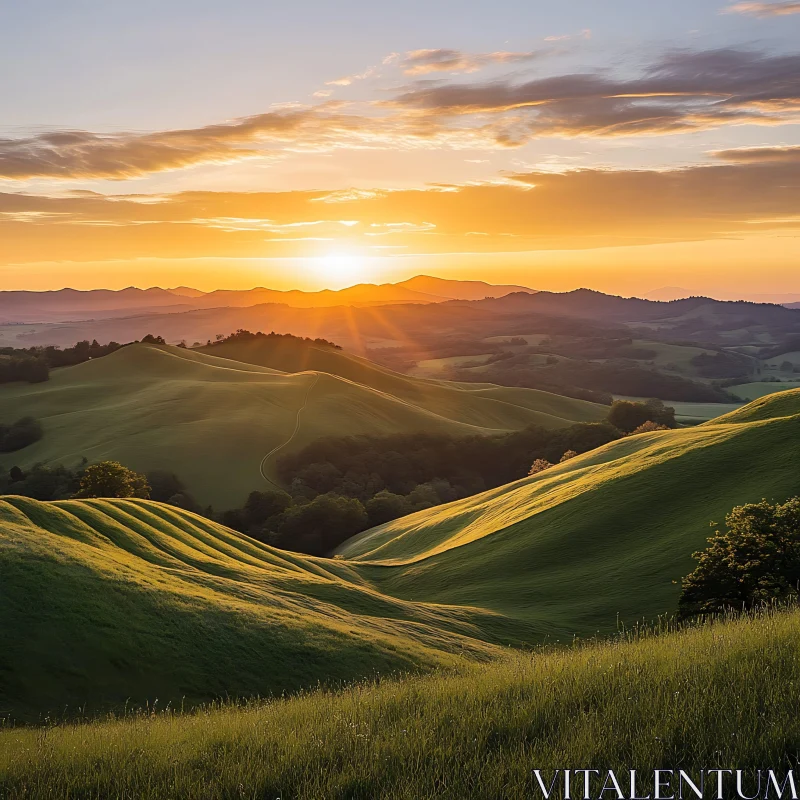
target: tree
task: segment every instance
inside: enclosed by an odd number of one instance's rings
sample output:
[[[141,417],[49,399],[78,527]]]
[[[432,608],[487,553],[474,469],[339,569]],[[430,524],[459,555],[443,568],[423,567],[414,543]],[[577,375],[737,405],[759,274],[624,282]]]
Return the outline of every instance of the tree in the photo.
[[[786,373],[793,372],[794,368],[793,362],[786,360],[782,362],[780,367],[780,371]]]
[[[243,510],[245,521],[248,527],[263,526],[269,519],[286,511],[292,504],[292,498],[287,492],[279,490],[272,490],[263,492],[255,491],[251,492],[247,499]]]
[[[666,430],[670,429],[665,425],[651,421],[647,421],[640,425],[628,435],[635,435],[639,434]]]
[[[321,556],[326,555],[347,539],[366,528],[368,524],[368,519],[365,509],[359,500],[328,493],[319,496],[307,503],[289,508],[284,514],[279,528],[272,540],[276,545],[286,549]]]
[[[544,459],[539,458],[534,461],[530,468],[528,475],[531,476],[535,475],[543,471],[548,469],[554,465],[552,463]]]
[[[698,562],[695,570],[683,579],[679,608],[680,615],[684,617],[702,613],[710,613],[732,608],[736,609],[749,608],[767,601],[783,600],[797,595],[800,582],[800,496],[775,506],[767,501],[735,507],[726,517],[726,532],[717,532],[708,540],[709,547],[692,555]]]
[[[562,456],[559,463],[563,463],[574,458],[578,456],[577,452],[573,450],[567,450]]]
[[[42,438],[43,432],[41,424],[32,417],[28,416],[18,420],[10,426],[0,425],[0,452],[15,452],[26,447]]]
[[[9,471],[9,479],[11,483],[17,483],[22,481],[26,478],[22,470],[19,466],[12,466]]]
[[[674,408],[666,407],[661,401],[651,400],[646,403],[641,403],[623,400],[613,401],[608,417],[608,422],[624,433],[630,433],[646,422],[652,422],[672,428],[677,427]]]
[[[365,507],[371,526],[377,526],[406,515],[411,511],[408,501],[401,495],[383,489],[366,502]]]
[[[139,474],[114,461],[103,461],[89,466],[85,469],[76,498],[149,498],[150,488],[144,475]]]

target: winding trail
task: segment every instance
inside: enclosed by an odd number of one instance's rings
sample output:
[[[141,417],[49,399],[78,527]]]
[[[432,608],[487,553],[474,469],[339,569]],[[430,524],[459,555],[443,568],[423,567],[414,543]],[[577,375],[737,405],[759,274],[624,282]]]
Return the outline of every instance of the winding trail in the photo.
[[[282,488],[265,473],[265,466],[269,459],[291,443],[299,431],[302,412],[304,411],[308,403],[311,392],[318,382],[320,377],[320,373],[316,371],[314,380],[309,386],[307,390],[302,404],[297,410],[295,427],[293,432],[287,440],[274,448],[265,455],[260,462],[259,469],[261,475],[264,480],[278,489]]]

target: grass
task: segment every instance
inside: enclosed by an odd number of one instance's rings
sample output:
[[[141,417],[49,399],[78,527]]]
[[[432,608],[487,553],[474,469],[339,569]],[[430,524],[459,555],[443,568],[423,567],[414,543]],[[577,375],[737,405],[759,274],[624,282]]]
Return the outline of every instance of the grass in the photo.
[[[612,631],[617,616],[630,625],[640,618],[650,619],[676,608],[680,579],[693,568],[692,553],[705,545],[712,520],[720,524],[732,506],[765,498],[782,500],[797,493],[800,468],[800,390],[773,397],[694,428],[644,434],[617,441],[528,478],[479,495],[413,514],[356,536],[341,547],[341,554],[358,566],[359,573],[387,595],[458,605],[468,604],[500,614],[507,623],[524,626],[523,638],[534,635],[563,639]]]
[[[754,382],[730,386],[729,391],[747,401],[751,401],[765,396],[782,392],[800,387],[800,376],[797,380],[780,382],[778,381]]]
[[[484,612],[397,600],[377,593],[346,564],[278,551],[202,518],[168,506],[140,500],[40,502],[12,496],[0,501],[0,714],[33,721],[47,713],[73,715],[80,706],[92,712],[155,700],[191,705],[222,697],[266,695],[387,672],[428,669],[470,658],[485,658],[498,650],[475,635]]]
[[[790,768],[800,755],[800,721],[796,713],[800,680],[800,612],[790,611],[695,628],[658,637],[643,636],[528,655],[520,654],[429,676],[354,685],[340,692],[320,692],[243,707],[214,707],[197,714],[155,713],[74,725],[0,731],[0,795],[9,800],[46,798],[159,800],[163,798],[245,798],[391,800],[539,797],[531,770],[564,768],[637,769],[641,776],[657,768],[681,768],[692,773],[702,768]]]
[[[283,444],[281,452],[302,447],[320,437],[426,431],[456,435],[489,434],[520,429],[535,422],[550,428],[604,418],[607,408],[595,404],[526,389],[510,389],[488,385],[457,385],[409,378],[354,357],[323,348],[273,352],[274,367],[174,347],[139,344],[127,347],[109,356],[52,372],[50,381],[40,384],[8,384],[0,387],[0,421],[18,419],[21,408],[44,423],[44,439],[20,452],[0,455],[0,467],[28,467],[37,462],[75,464],[82,456],[94,461],[113,458],[138,471],[160,469],[175,472],[201,504],[213,504],[217,510],[241,506],[250,491],[266,487],[259,468],[264,455]],[[290,439],[299,410],[308,396],[308,404],[296,436]],[[274,479],[274,459],[264,469]],[[254,358],[258,352],[243,349],[240,355]],[[223,345],[212,352],[236,354]]]
[[[523,646],[613,633],[619,620],[628,625],[671,613],[676,607],[680,579],[692,569],[691,553],[705,545],[711,519],[719,522],[735,504],[767,498],[783,499],[797,492],[800,445],[800,391],[768,397],[705,426],[628,437],[519,482],[403,518],[355,537],[342,548],[344,559],[315,559],[278,551],[187,512],[145,501],[68,501],[50,504],[10,497],[0,507],[0,709],[30,718],[65,706],[115,707],[126,699],[199,702],[225,695],[262,695],[381,672],[423,670],[497,656],[503,645]]]

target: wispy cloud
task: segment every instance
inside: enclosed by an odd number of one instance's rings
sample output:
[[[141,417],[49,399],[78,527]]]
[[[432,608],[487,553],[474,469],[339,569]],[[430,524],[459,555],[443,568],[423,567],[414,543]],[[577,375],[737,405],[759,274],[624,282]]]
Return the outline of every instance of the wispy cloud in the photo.
[[[800,122],[800,54],[770,54],[751,49],[673,50],[659,56],[635,74],[621,77],[607,70],[559,74],[527,80],[515,76],[498,79],[417,80],[395,90],[387,99],[349,103],[323,100],[315,105],[279,107],[258,115],[192,129],[122,133],[58,130],[17,138],[0,138],[0,179],[123,179],[205,164],[222,164],[255,158],[278,159],[299,151],[328,152],[338,149],[495,149],[517,147],[539,137],[628,137],[708,130],[730,124],[774,125]],[[397,59],[408,70],[446,71],[456,65],[468,72],[476,62],[508,63],[534,57],[526,53],[476,54],[466,57],[456,51],[417,51]]]
[[[723,13],[734,13],[750,15],[764,18],[789,15],[800,13],[800,2],[739,2],[723,9]]]
[[[514,52],[502,51],[486,53],[468,53],[452,49],[422,49],[407,52],[403,55],[395,55],[394,60],[406,76],[420,76],[438,72],[457,73],[472,73],[491,65],[502,64],[524,63],[537,58],[539,54],[535,52]]]
[[[736,163],[787,163],[800,164],[800,146],[767,146],[759,147],[736,148],[718,151],[714,151],[712,155],[724,161]]]
[[[549,42],[556,42],[572,40],[578,38],[586,40],[590,40],[592,37],[592,30],[587,28],[582,30],[577,34],[572,34],[552,35],[545,37],[544,41]]]
[[[766,157],[769,148],[762,148],[761,157],[733,151],[718,153],[719,164],[670,170],[581,169],[559,173],[537,170],[514,173],[504,184],[488,183],[389,191],[236,193],[192,192],[163,197],[156,203],[142,203],[140,197],[90,195],[47,197],[18,193],[0,194],[0,264],[46,261],[186,257],[250,257],[315,255],[316,242],[345,241],[356,249],[386,242],[418,253],[455,252],[479,247],[491,252],[594,247],[720,238],[771,226],[800,228],[797,210],[797,187],[800,182],[800,158],[784,149],[780,160]],[[92,237],[85,236],[86,225],[92,225]]]

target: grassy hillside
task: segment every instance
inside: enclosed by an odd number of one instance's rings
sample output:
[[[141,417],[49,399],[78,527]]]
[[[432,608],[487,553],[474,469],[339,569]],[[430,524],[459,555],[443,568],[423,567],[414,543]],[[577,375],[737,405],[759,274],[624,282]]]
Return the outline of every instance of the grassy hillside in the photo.
[[[800,391],[774,396],[713,422],[694,428],[645,434],[620,440],[536,475],[477,496],[413,514],[353,537],[340,552],[361,565],[359,572],[388,594],[446,603],[475,605],[525,624],[534,632],[559,638],[612,630],[617,614],[626,623],[671,612],[676,607],[680,578],[692,569],[691,553],[702,547],[710,532],[709,521],[721,522],[733,505],[765,498],[784,499],[800,490]]]
[[[262,466],[268,476],[273,477],[274,456],[288,448],[300,448],[322,436],[430,431],[455,435],[488,434],[523,428],[532,423],[558,428],[579,420],[603,418],[607,408],[546,393],[486,385],[463,387],[408,378],[332,350],[305,348],[273,368],[174,347],[141,344],[126,347],[106,357],[52,372],[50,381],[39,384],[8,384],[0,387],[0,421],[17,419],[21,407],[44,425],[44,439],[25,450],[0,457],[0,466],[29,466],[39,461],[72,464],[84,456],[91,461],[113,458],[136,470],[166,469],[178,474],[198,501],[223,509],[241,505],[249,492],[266,484],[260,472],[265,454],[274,453]]]
[[[501,644],[522,645],[612,633],[618,625],[674,612],[681,578],[692,568],[691,553],[704,545],[710,520],[720,521],[733,505],[765,497],[782,499],[797,493],[800,458],[800,391],[763,399],[713,424],[629,437],[532,477],[474,497],[418,513],[359,535],[343,547],[344,559],[316,559],[277,551],[187,512],[140,500],[39,502],[11,496],[0,503],[0,710],[24,716],[90,703],[93,708],[146,699],[190,703],[219,696],[263,694],[379,672],[427,668],[498,655]]]
[[[650,777],[649,789],[641,784],[638,797],[652,796],[653,769],[684,768],[697,781],[699,770],[717,767],[745,769],[747,795],[753,796],[750,769],[773,767],[779,775],[794,761],[800,729],[796,708],[800,683],[800,614],[796,611],[669,634],[507,659],[486,666],[463,667],[459,673],[357,686],[340,693],[319,693],[242,708],[224,707],[197,715],[161,714],[41,730],[21,729],[0,731],[0,794],[10,800],[48,798],[258,798],[395,800],[541,797],[532,770],[541,769],[547,782],[558,767],[616,769],[624,781],[630,768]],[[661,796],[678,796],[677,779]],[[579,796],[580,776],[573,778],[573,797]],[[595,783],[592,797],[598,797],[601,783]],[[684,785],[684,797],[695,795]]]
[[[273,693],[382,672],[454,664],[464,656],[484,657],[494,649],[473,638],[482,612],[405,602],[378,595],[343,562],[318,560],[278,551],[187,512],[142,500],[41,502],[12,496],[0,501],[0,713],[35,720],[40,712],[73,713],[85,705],[87,713],[127,702],[194,703],[219,697]]]

